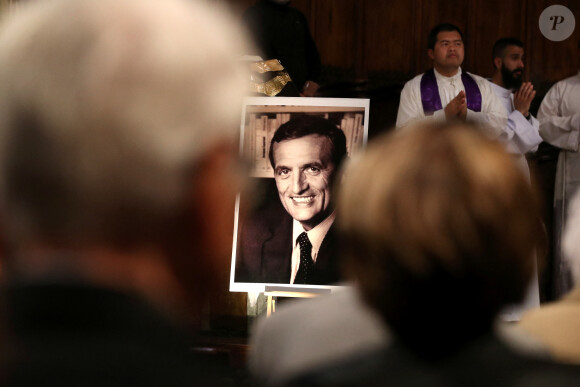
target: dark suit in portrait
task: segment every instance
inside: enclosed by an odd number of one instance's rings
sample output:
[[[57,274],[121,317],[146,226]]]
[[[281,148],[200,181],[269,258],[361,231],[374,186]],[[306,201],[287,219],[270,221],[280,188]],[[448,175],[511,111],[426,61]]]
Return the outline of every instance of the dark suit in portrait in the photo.
[[[235,282],[273,283],[290,284],[291,274],[293,220],[276,198],[269,207],[256,212],[248,219],[241,232],[237,252]],[[326,235],[320,247],[311,280],[311,285],[328,285],[340,281],[337,239],[335,233],[335,225],[333,224]]]
[[[337,242],[333,225],[335,219],[332,187],[343,160],[347,157],[346,137],[343,131],[326,118],[305,114],[296,116],[278,127],[271,140],[268,157],[273,170],[273,180],[263,180],[259,183],[260,189],[253,193],[254,203],[258,203],[254,209],[249,211],[250,217],[242,219],[236,257],[236,271],[235,282],[278,283],[283,284],[329,285],[339,281]]]

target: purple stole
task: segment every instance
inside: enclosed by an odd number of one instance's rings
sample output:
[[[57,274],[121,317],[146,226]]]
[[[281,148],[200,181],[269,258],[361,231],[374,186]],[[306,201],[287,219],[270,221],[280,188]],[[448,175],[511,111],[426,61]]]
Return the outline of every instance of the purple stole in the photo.
[[[442,109],[442,106],[437,83],[433,67],[431,69],[425,72],[421,79],[420,87],[422,104],[424,112],[426,116],[433,115],[434,112]],[[470,75],[465,72],[462,72],[461,79],[465,89],[466,99],[468,109],[473,111],[480,112],[482,104],[482,98],[481,93],[474,79]]]

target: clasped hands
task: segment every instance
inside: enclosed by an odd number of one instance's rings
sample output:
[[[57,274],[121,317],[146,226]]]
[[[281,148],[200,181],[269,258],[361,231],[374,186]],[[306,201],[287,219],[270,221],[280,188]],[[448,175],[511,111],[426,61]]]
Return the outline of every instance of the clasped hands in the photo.
[[[462,121],[465,121],[467,117],[467,107],[465,91],[461,90],[459,94],[450,101],[444,109],[445,115],[447,120],[458,119]]]

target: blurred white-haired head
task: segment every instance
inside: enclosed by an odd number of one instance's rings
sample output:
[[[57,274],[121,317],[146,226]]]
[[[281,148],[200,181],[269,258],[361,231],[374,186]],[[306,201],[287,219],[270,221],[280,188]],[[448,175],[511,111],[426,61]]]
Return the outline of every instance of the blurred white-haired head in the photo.
[[[109,241],[122,235],[126,240],[153,237],[165,218],[178,211],[191,187],[190,175],[201,158],[218,142],[235,138],[246,77],[238,58],[246,52],[246,39],[233,18],[205,2],[181,0],[46,0],[25,3],[16,8],[0,25],[0,181],[1,211],[9,241],[20,243],[33,239],[91,242]]]
[[[570,267],[573,279],[575,284],[580,285],[580,192],[573,197],[569,206],[567,221],[563,232],[562,243],[562,247],[564,258]]]

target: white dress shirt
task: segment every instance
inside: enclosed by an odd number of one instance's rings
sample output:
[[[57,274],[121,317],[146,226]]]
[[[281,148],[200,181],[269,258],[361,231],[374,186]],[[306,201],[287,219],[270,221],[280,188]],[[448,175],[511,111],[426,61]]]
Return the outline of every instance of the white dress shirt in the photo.
[[[313,261],[316,262],[316,261],[320,247],[328,231],[332,225],[335,219],[335,214],[334,212],[315,227],[308,231],[305,230],[299,221],[293,220],[293,242],[294,240],[291,266],[291,278],[290,283],[293,284],[300,265],[300,247],[297,238],[302,232],[306,232],[309,240],[312,245],[312,249],[311,253]]]

